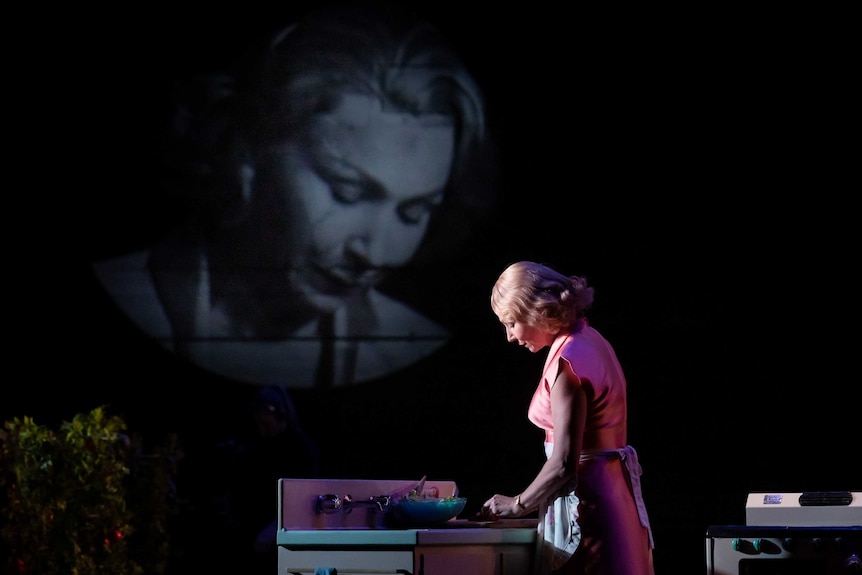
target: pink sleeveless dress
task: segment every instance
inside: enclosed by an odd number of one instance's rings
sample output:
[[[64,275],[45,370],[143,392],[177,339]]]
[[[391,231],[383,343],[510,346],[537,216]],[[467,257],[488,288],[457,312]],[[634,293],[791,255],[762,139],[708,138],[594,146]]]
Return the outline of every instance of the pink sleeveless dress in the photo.
[[[593,327],[585,325],[578,332],[559,336],[550,348],[541,380],[535,392],[528,411],[528,418],[546,433],[545,451],[548,458],[553,450],[553,427],[550,393],[562,361],[569,363],[584,389],[588,403],[583,445],[577,469],[577,482],[541,505],[536,567],[539,574],[552,572],[612,575],[653,575],[652,551],[654,542],[641,491],[640,480],[641,470],[635,450],[627,444],[627,418],[626,380],[613,348]]]

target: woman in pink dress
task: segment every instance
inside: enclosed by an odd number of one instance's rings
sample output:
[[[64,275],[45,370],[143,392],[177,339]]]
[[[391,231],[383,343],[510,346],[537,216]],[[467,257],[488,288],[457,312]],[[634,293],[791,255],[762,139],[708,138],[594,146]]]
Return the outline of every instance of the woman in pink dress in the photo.
[[[582,276],[566,276],[546,266],[522,260],[507,267],[492,288],[491,308],[505,327],[507,338],[535,353],[550,347],[541,378],[528,410],[529,420],[545,431],[546,461],[532,482],[518,496],[494,495],[483,504],[482,513],[490,517],[519,517],[537,510],[539,515],[536,573],[570,574],[653,575],[653,539],[640,487],[641,470],[635,450],[627,442],[627,414],[626,379],[612,346],[585,318],[593,300],[593,289]]]

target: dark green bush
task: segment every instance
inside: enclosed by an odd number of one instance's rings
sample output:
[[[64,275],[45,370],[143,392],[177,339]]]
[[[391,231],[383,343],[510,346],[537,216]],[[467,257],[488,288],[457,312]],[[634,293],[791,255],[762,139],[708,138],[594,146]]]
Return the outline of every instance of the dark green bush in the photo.
[[[166,447],[144,456],[140,437],[127,435],[123,418],[108,415],[102,406],[89,412],[75,415],[71,421],[63,422],[56,431],[37,424],[30,416],[6,421],[0,435],[0,510],[3,516],[0,537],[4,573],[38,575],[151,575],[165,572],[170,550],[167,521],[175,511],[172,477],[181,453],[175,437],[170,437]]]

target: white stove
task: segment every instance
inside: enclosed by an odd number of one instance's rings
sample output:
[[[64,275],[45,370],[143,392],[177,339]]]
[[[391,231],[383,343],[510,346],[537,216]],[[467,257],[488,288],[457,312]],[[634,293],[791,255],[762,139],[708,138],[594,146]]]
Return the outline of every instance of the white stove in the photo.
[[[536,519],[489,522],[478,522],[456,519],[428,528],[392,528],[387,525],[386,516],[391,493],[410,491],[418,482],[401,480],[327,479],[297,479],[283,478],[278,481],[278,575],[313,575],[320,573],[363,575],[399,574],[410,575],[523,575],[531,572],[536,542]],[[431,491],[440,497],[457,496],[457,486],[453,481],[429,481],[424,482],[423,491]]]
[[[752,493],[748,495],[746,506],[746,525],[772,525],[816,527],[853,526],[862,525],[862,493],[845,492],[830,492]]]
[[[746,502],[746,526],[711,526],[707,528],[706,549],[707,575],[843,575],[862,572],[862,493],[836,492],[774,493],[750,493]]]

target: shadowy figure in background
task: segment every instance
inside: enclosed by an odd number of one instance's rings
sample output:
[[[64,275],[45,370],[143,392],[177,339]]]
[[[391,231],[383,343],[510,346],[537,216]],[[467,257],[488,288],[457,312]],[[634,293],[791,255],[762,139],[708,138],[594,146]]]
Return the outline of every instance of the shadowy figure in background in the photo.
[[[486,133],[483,97],[451,43],[428,23],[405,17],[395,5],[384,12],[345,5],[315,12],[277,33],[228,74],[197,78],[182,89],[168,149],[170,187],[195,208],[186,223],[152,249],[93,264],[99,279],[122,309],[147,333],[193,363],[233,379],[261,384],[289,381],[291,387],[346,385],[377,378],[422,359],[449,341],[450,329],[416,309],[410,285],[423,269],[451,269],[466,240],[488,216],[495,192],[491,150]]]
[[[288,391],[282,386],[267,386],[255,391],[248,405],[248,434],[219,445],[220,461],[215,464],[221,488],[215,492],[214,509],[224,528],[224,545],[218,546],[220,555],[219,564],[231,563],[238,573],[274,573],[277,569],[277,483],[279,478],[313,478],[318,476],[320,463],[317,443],[302,426]]]

